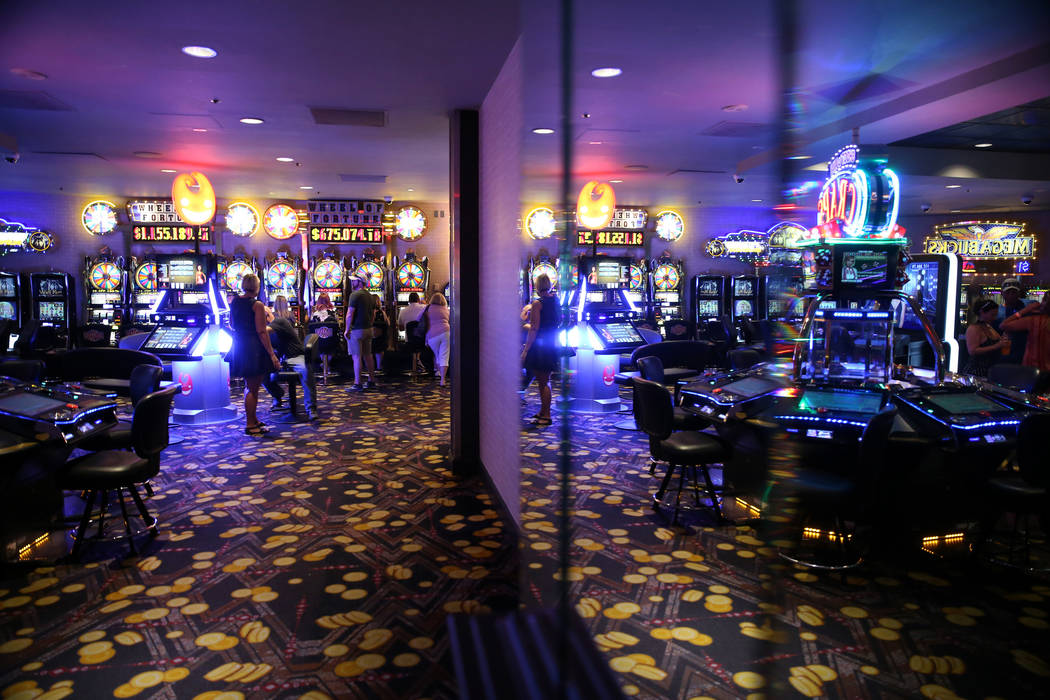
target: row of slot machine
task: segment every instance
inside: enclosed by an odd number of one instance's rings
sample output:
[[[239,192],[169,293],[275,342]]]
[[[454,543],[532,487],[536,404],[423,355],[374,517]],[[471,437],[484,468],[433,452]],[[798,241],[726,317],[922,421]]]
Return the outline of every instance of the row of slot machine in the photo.
[[[58,272],[38,272],[21,274],[13,272],[0,271],[0,320],[3,324],[0,352],[13,351],[22,331],[31,321],[34,325],[52,328],[57,346],[70,347],[76,322],[75,307],[75,284],[71,274]]]
[[[657,258],[631,260],[629,267],[629,288],[623,293],[629,304],[628,318],[639,321],[648,322],[664,333],[665,326],[672,320],[684,320],[686,311],[683,302],[683,268],[681,260],[675,260],[666,255]],[[547,275],[552,283],[552,288],[561,298],[566,295],[571,297],[580,286],[579,263],[575,258],[569,262],[569,290],[559,289],[558,258],[540,254],[530,259],[524,267],[520,287],[523,304],[527,304],[538,298],[536,291],[536,280],[542,275]],[[593,303],[598,303],[599,291],[590,291]]]
[[[286,298],[298,324],[305,324],[319,297],[324,293],[331,300],[340,323],[345,317],[350,275],[358,275],[368,280],[367,291],[380,296],[386,304],[394,303],[396,313],[407,304],[411,292],[426,294],[430,275],[428,260],[408,253],[402,261],[395,257],[393,269],[388,269],[384,259],[367,253],[359,257],[342,258],[329,251],[314,257],[306,271],[300,258],[284,251],[280,251],[260,261],[241,252],[217,259],[217,276],[221,292],[231,297],[241,293],[241,281],[247,273],[260,276],[262,301],[272,305],[278,295]],[[156,260],[152,257],[124,259],[105,254],[86,260],[84,271],[86,294],[85,323],[100,327],[106,335],[109,344],[115,344],[121,335],[151,330],[150,313],[159,296]],[[43,308],[50,319],[61,311],[70,315],[74,309],[71,296],[60,310],[57,306]],[[0,313],[8,308],[0,294]],[[0,282],[1,291],[16,282]],[[76,324],[71,315],[66,322],[69,329]],[[65,286],[72,293],[71,279]]]
[[[692,279],[690,299],[694,321],[699,329],[704,324],[729,317],[735,324],[743,320],[772,320],[790,322],[800,320],[803,310],[796,302],[802,292],[803,279],[801,273],[790,268],[784,268],[764,275],[721,276],[717,275],[697,275]]]

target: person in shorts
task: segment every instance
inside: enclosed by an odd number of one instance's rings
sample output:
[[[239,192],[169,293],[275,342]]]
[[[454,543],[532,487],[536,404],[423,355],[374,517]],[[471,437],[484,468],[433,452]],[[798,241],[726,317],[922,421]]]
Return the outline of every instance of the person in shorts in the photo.
[[[374,388],[375,359],[372,353],[373,323],[375,312],[375,302],[372,296],[366,289],[366,281],[363,277],[356,275],[349,278],[352,291],[347,302],[347,310],[345,330],[348,351],[353,361],[355,379],[350,391],[361,391],[367,388]],[[362,384],[362,373],[367,375],[366,381]]]

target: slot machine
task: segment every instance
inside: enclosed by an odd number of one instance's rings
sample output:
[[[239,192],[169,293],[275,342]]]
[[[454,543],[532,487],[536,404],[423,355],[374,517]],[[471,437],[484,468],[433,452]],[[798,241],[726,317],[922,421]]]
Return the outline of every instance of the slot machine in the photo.
[[[235,253],[230,259],[221,258],[217,259],[217,274],[220,288],[228,299],[242,293],[241,282],[244,276],[248,274],[258,274],[256,260],[243,253]]]
[[[0,272],[0,320],[9,321],[8,326],[4,332],[4,337],[0,337],[0,353],[12,350],[13,346],[9,338],[13,335],[17,341],[19,330],[22,326],[22,310],[21,281],[18,273]]]
[[[653,287],[653,302],[657,325],[662,335],[666,336],[666,326],[669,321],[684,319],[682,300],[682,268],[681,261],[675,261],[665,254],[659,258],[652,261]]]
[[[411,293],[416,291],[420,296],[421,300],[425,300],[425,296],[429,283],[429,262],[426,256],[418,260],[413,252],[407,252],[404,261],[398,264],[395,257],[395,280],[396,306],[394,320],[399,315],[402,308],[408,305],[408,300]],[[407,338],[404,331],[398,329],[398,339],[404,342]]]
[[[691,286],[691,292],[694,321],[702,338],[711,335],[708,331],[712,323],[717,324],[721,329],[721,318],[726,315],[725,300],[725,292],[726,280],[723,276],[711,275],[698,275],[693,278]]]
[[[157,265],[155,260],[152,256],[140,261],[132,257],[129,267],[130,287],[130,307],[127,321],[123,330],[124,334],[128,335],[134,332],[151,332],[154,326],[149,317],[160,296],[157,284]]]
[[[300,258],[292,256],[288,251],[278,251],[275,255],[267,257],[263,276],[263,283],[267,304],[272,306],[276,297],[281,294],[286,297],[296,325],[302,324],[302,311],[301,295],[302,283],[302,270]]]
[[[735,323],[745,318],[756,320],[762,318],[766,310],[765,306],[762,279],[754,275],[736,276],[731,278],[730,291],[730,301],[729,310]]]
[[[108,326],[110,330],[106,333],[105,344],[116,345],[120,334],[125,312],[126,272],[123,260],[114,258],[107,249],[95,258],[85,258],[86,315],[85,323]]]
[[[30,319],[39,321],[41,325],[54,328],[59,345],[69,349],[72,335],[71,330],[75,327],[74,300],[74,283],[72,275],[66,273],[48,272],[48,273],[29,273],[30,287]]]
[[[385,261],[368,248],[360,260],[352,259],[353,275],[363,276],[368,282],[365,288],[369,293],[378,295],[384,304],[386,300],[387,280],[387,270]]]
[[[942,340],[949,372],[958,372],[960,356],[959,341],[960,330],[956,305],[962,294],[960,287],[959,262],[957,256],[942,254],[917,254],[911,256],[904,269],[907,279],[900,291],[912,300],[922,311]],[[899,304],[898,326],[906,336],[920,338],[924,332],[922,323],[908,305]],[[920,360],[911,364],[921,367],[932,367],[933,359],[931,353],[926,353]]]
[[[600,256],[580,256],[577,269],[581,271],[580,283],[571,294],[570,305],[574,312],[575,317],[585,321],[626,320],[634,317],[632,307],[627,297],[630,286],[630,272],[631,260],[627,258]]]
[[[760,280],[760,289],[764,289],[765,305],[764,319],[783,321],[798,321],[801,317],[803,310],[799,301],[802,291],[802,278],[800,269],[782,268],[767,275]]]
[[[645,259],[635,262],[631,262],[629,269],[629,286],[624,295],[632,309],[630,317],[639,320],[648,317],[649,299],[649,276]]]
[[[346,280],[345,266],[343,260],[336,257],[334,251],[328,250],[313,259],[310,275],[311,289],[310,308],[315,305],[320,294],[327,294],[334,307],[337,317],[341,319],[345,318],[345,307],[344,288]]]

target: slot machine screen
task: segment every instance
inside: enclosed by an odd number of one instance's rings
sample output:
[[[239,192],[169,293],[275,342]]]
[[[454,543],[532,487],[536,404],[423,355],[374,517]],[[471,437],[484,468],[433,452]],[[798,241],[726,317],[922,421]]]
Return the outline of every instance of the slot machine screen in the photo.
[[[159,289],[194,289],[202,287],[206,284],[206,274],[204,268],[203,260],[192,256],[174,257],[158,260],[157,267],[157,283]]]
[[[637,344],[643,344],[644,340],[632,324],[623,322],[614,322],[610,323],[594,323],[592,326],[606,346],[614,345]]]
[[[779,385],[771,381],[755,377],[750,377],[733,382],[723,386],[723,391],[747,398],[752,398],[777,389]]]
[[[1003,411],[1004,407],[993,401],[975,393],[963,393],[959,394],[932,394],[928,397],[930,402],[952,414],[958,414],[975,413],[985,411],[992,411],[996,412]]]
[[[719,284],[714,280],[703,280],[700,284],[698,292],[698,295],[709,297],[716,297],[720,296]]]
[[[800,408],[807,409],[873,414],[880,410],[882,403],[882,395],[877,393],[843,392],[810,389],[806,391],[800,402]]]
[[[629,286],[630,281],[629,264],[626,260],[618,258],[590,258],[583,261],[586,268],[587,280],[587,285],[603,288],[616,288]]]
[[[0,296],[11,297],[16,295],[14,279],[9,277],[0,277]]]
[[[208,294],[205,292],[183,292],[181,295],[181,304],[186,305],[202,304],[205,305],[209,304]]]
[[[587,292],[586,297],[586,301],[590,303],[600,303],[604,302],[605,298],[605,293],[598,291],[600,292]]]
[[[143,350],[154,350],[164,352],[189,352],[193,344],[204,329],[200,327],[168,326],[161,326],[153,331],[143,346]]]
[[[747,300],[739,300],[735,302],[734,311],[735,316],[747,316],[753,314],[753,306],[751,302]]]
[[[754,292],[753,280],[745,279],[736,279],[734,282],[734,296],[751,296]]]
[[[94,306],[98,306],[102,307],[107,306],[111,306],[119,302],[119,295],[111,292],[110,293],[102,292],[92,292],[90,296],[90,304]]]
[[[836,271],[835,288],[839,290],[879,290],[893,288],[896,282],[896,262],[899,254],[896,247],[857,248],[851,247],[847,249],[837,249],[835,253]]]
[[[696,301],[696,313],[703,317],[714,317],[719,315],[719,304],[717,300],[701,300]]]
[[[939,264],[934,261],[909,262],[906,267],[908,281],[900,290],[906,295],[914,300],[935,327],[937,323],[937,303],[939,287]],[[912,311],[910,306],[905,306],[901,327],[913,330],[921,330],[922,326],[918,318]]]
[[[47,278],[36,278],[36,295],[39,297],[63,297],[65,294],[65,285],[61,279]]]
[[[11,302],[5,301],[0,301],[0,319],[14,320],[16,317],[16,308]]]
[[[65,321],[65,302],[38,302],[38,319],[41,321]]]
[[[787,306],[786,302],[780,299],[769,299],[767,302],[767,316],[772,317],[777,317],[783,315],[787,310]]]

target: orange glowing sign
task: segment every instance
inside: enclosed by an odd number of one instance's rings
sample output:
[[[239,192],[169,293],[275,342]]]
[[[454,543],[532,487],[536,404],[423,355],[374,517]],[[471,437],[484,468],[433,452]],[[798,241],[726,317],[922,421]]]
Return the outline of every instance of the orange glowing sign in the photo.
[[[189,173],[180,173],[175,176],[172,187],[172,199],[176,212],[183,222],[192,225],[203,225],[209,223],[214,218],[216,211],[216,205],[214,189],[206,176],[202,173],[196,171]]]
[[[578,199],[576,212],[577,222],[580,226],[593,230],[599,230],[609,225],[614,215],[615,203],[615,194],[613,188],[610,184],[596,181],[590,181],[582,189]]]

